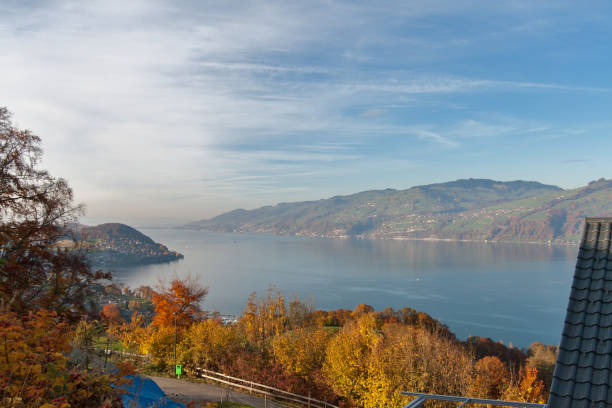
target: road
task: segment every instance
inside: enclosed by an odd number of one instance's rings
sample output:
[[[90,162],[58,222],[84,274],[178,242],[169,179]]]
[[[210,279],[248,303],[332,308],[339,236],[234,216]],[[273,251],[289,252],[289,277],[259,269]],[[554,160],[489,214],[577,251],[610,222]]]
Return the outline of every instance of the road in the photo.
[[[276,402],[270,401],[262,397],[229,389],[224,387],[205,383],[198,383],[172,378],[152,376],[147,376],[159,385],[169,398],[178,402],[185,403],[193,401],[199,404],[211,401],[215,402],[227,400],[247,405],[256,408],[287,408]]]

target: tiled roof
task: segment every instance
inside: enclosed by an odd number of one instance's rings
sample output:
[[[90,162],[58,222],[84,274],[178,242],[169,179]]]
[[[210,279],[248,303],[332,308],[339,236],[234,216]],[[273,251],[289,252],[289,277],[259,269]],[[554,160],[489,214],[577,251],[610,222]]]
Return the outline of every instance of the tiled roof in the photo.
[[[612,225],[612,218],[587,218],[580,248],[555,370],[548,404],[549,408],[607,407],[612,405],[612,312],[612,249],[610,245]]]

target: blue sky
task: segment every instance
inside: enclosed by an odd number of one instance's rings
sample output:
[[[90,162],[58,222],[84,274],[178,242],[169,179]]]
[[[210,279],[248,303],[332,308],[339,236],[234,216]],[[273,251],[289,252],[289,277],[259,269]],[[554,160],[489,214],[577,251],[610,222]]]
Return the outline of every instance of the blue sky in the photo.
[[[44,165],[56,176],[66,177],[89,212],[84,222],[122,221],[138,225],[173,223],[205,218],[239,207],[250,208],[279,202],[322,198],[370,189],[399,188],[470,177],[503,180],[535,180],[571,189],[601,177],[611,178],[612,128],[612,6],[610,2],[518,1],[409,1],[367,2],[329,1],[199,1],[1,2],[0,11],[0,103],[14,112],[15,122],[43,137]]]

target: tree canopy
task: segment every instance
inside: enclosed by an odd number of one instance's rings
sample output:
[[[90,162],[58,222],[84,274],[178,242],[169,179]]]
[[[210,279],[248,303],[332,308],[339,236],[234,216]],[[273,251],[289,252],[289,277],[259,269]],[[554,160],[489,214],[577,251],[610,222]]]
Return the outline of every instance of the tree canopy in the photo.
[[[186,327],[203,316],[200,304],[208,293],[208,288],[200,285],[195,279],[191,278],[183,280],[176,278],[171,281],[168,287],[160,285],[159,292],[153,295],[153,302],[155,306],[155,316],[153,322],[154,325],[162,327],[168,327],[173,325],[176,317],[177,324],[182,327]]]
[[[39,167],[42,155],[41,139],[27,130],[20,130],[13,125],[9,111],[5,108],[0,107],[0,306],[19,313],[34,309],[53,309],[61,316],[75,319],[80,315],[92,312],[87,306],[91,285],[95,280],[111,276],[100,271],[92,272],[83,252],[78,247],[69,249],[58,246],[58,241],[68,236],[71,224],[76,224],[76,217],[82,213],[84,207],[73,204],[73,193],[66,180],[52,177],[47,171]]]

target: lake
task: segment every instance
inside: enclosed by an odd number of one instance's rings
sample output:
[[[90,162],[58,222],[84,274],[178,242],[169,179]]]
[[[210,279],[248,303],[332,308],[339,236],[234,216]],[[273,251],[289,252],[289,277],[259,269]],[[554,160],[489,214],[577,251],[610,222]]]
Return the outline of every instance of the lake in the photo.
[[[426,241],[354,240],[319,239],[258,234],[238,234],[166,229],[141,230],[156,241],[184,254],[184,259],[173,263],[115,269],[114,275],[119,281],[134,287],[141,285],[155,285],[159,278],[167,280],[175,276],[196,275],[210,291],[203,305],[204,309],[240,315],[251,292],[264,293],[270,285],[276,285],[286,296],[296,295],[322,309],[352,308],[361,303],[371,304],[375,309],[410,307],[427,313],[443,322],[462,340],[471,335],[483,336],[525,347],[536,340],[551,345],[559,342],[574,270],[577,248],[540,245]]]

